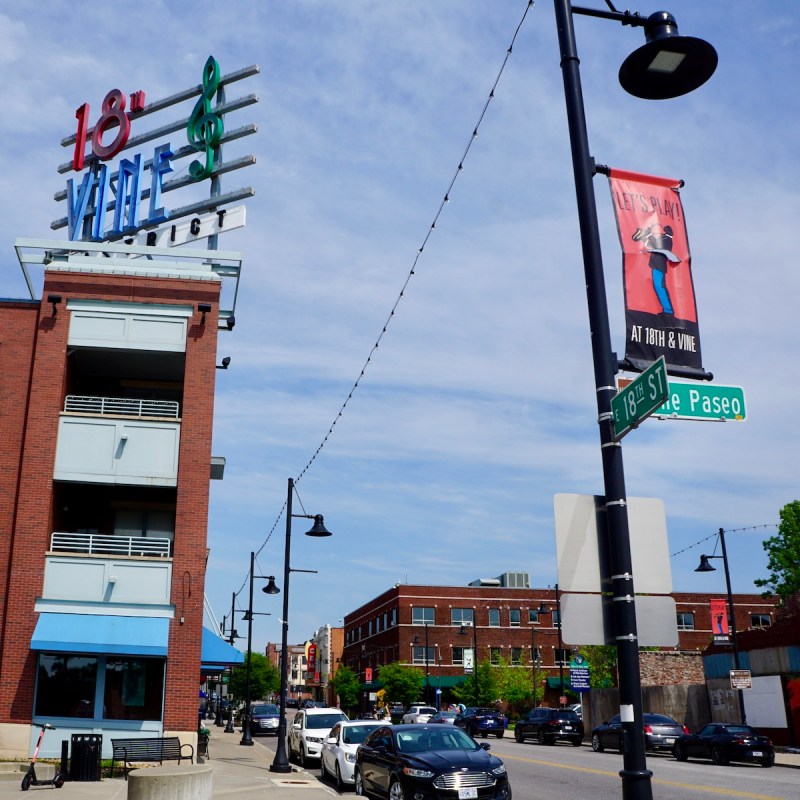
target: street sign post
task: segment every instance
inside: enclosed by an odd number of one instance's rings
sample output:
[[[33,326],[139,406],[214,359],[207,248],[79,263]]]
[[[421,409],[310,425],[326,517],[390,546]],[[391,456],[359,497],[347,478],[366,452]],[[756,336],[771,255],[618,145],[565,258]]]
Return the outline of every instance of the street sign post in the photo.
[[[744,669],[733,669],[729,671],[731,686],[732,689],[752,689],[752,684],[751,671]]]
[[[746,416],[744,389],[738,386],[728,386],[712,384],[682,383],[671,381],[669,385],[669,396],[666,402],[654,411],[654,415],[660,418],[723,421],[729,420],[744,421]]]
[[[614,437],[617,441],[659,408],[669,397],[669,388],[665,358],[662,356],[611,399],[611,407],[613,415]]]

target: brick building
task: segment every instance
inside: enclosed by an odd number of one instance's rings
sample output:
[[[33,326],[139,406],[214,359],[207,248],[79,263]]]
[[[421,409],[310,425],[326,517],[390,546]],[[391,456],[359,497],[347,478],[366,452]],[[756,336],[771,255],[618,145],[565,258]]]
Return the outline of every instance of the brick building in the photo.
[[[446,690],[461,682],[472,661],[475,648],[478,661],[494,660],[499,656],[534,674],[534,654],[538,681],[546,685],[545,702],[558,703],[562,672],[568,688],[571,645],[560,646],[556,590],[529,588],[526,573],[507,573],[497,579],[463,586],[419,586],[398,584],[345,616],[343,661],[364,679],[366,668],[372,668],[378,682],[380,665],[393,662],[414,666],[428,673],[428,701],[434,703],[439,688],[446,697]],[[702,682],[701,653],[713,636],[709,601],[719,594],[683,593],[672,593],[676,604],[679,644],[668,651],[686,654],[686,667],[676,671],[674,658],[648,660],[646,675],[659,683],[684,680],[688,676]],[[734,595],[736,618],[740,628],[770,626],[776,604],[755,594]]]
[[[6,566],[0,574],[0,758],[27,757],[40,724],[50,722],[60,730],[40,755],[55,756],[71,733],[101,733],[109,757],[111,735],[177,735],[190,742],[196,737],[201,660],[216,671],[242,657],[202,627],[206,563],[209,480],[220,475],[222,460],[212,459],[211,446],[218,327],[228,327],[220,316],[220,279],[205,250],[186,250],[168,260],[135,258],[136,248],[125,245],[53,242],[20,252],[24,264],[40,259],[45,271],[41,301],[0,300],[0,356],[5,376],[0,390],[0,558]]]

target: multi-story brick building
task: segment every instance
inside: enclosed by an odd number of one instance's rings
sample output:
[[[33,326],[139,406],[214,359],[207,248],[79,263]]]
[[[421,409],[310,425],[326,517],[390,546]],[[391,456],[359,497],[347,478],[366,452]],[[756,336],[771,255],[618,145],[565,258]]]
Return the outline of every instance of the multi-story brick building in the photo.
[[[434,703],[438,688],[444,692],[464,680],[465,670],[475,661],[495,660],[500,656],[528,671],[546,686],[548,702],[557,703],[562,679],[569,687],[569,664],[572,646],[559,643],[558,607],[555,589],[529,588],[526,573],[508,573],[500,578],[463,586],[419,586],[398,584],[345,616],[343,662],[355,670],[364,679],[366,669],[371,667],[379,680],[380,665],[393,662],[415,666],[428,673],[428,701]],[[678,592],[671,594],[676,603],[679,644],[673,651],[694,656],[694,672],[702,676],[699,655],[713,637],[709,600],[720,595]],[[740,628],[768,626],[774,617],[775,603],[756,594],[739,594],[734,596],[737,623]]]
[[[209,480],[222,464],[210,456],[221,281],[204,250],[183,251],[169,261],[132,258],[126,245],[103,244],[104,254],[83,243],[54,243],[40,254],[45,268],[41,301],[0,300],[0,357],[5,377],[0,390],[0,557],[5,566],[0,575],[0,757],[28,756],[37,726],[51,721],[60,734],[45,740],[46,755],[57,755],[70,733],[104,733],[104,749],[110,753],[110,736],[178,734],[188,742],[196,736],[201,658],[220,668],[234,660],[231,648],[202,628],[206,563]],[[202,652],[204,638],[212,651]]]

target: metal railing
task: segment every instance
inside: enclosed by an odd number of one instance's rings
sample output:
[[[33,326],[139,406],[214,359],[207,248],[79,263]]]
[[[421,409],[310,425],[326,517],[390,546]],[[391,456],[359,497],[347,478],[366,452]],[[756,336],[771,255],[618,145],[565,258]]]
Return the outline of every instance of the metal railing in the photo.
[[[51,538],[51,551],[72,553],[129,556],[170,557],[171,540],[167,538],[153,538],[121,536],[102,534],[53,532]]]
[[[117,398],[69,395],[65,399],[64,412],[81,413],[103,415],[133,416],[143,418],[163,417],[170,418],[179,418],[179,403],[175,401],[148,400],[131,398]]]

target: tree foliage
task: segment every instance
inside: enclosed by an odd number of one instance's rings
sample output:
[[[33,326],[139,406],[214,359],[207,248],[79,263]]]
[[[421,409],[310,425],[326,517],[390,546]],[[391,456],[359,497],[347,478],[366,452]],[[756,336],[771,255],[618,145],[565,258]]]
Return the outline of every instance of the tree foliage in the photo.
[[[800,591],[800,521],[800,501],[796,500],[784,506],[780,512],[780,522],[777,535],[764,541],[762,545],[768,556],[768,569],[770,573],[768,578],[755,580],[755,585],[766,589],[763,595],[776,594],[783,600],[787,599]]]
[[[533,685],[533,669],[524,668],[500,656],[497,663],[493,668],[493,673],[497,696],[508,704],[510,713],[518,714],[535,705]],[[537,670],[538,695],[543,697],[543,689],[541,685],[543,674],[541,670]]]
[[[379,679],[392,702],[399,702],[406,706],[411,705],[418,701],[421,695],[424,681],[424,677],[420,671],[412,667],[402,665],[396,662],[383,665],[380,669]]]
[[[458,702],[470,706],[476,705],[476,682],[477,684],[477,706],[486,706],[494,704],[500,697],[498,686],[495,677],[494,668],[489,661],[478,662],[472,674],[461,684],[453,688],[453,695]]]
[[[360,686],[360,682],[359,678],[351,668],[345,665],[341,665],[331,681],[334,690],[339,697],[340,704],[343,709],[349,710],[357,708],[359,700]]]
[[[616,685],[617,655],[617,649],[613,646],[583,646],[579,648],[579,652],[586,660],[589,666],[590,688],[606,688]]]
[[[250,697],[251,701],[265,699],[268,695],[279,691],[280,685],[280,675],[278,670],[272,662],[264,655],[258,652],[251,652],[251,686]],[[234,667],[231,678],[229,688],[230,693],[237,699],[242,701],[246,700],[246,660],[244,665]]]

